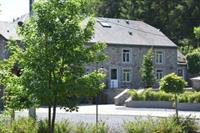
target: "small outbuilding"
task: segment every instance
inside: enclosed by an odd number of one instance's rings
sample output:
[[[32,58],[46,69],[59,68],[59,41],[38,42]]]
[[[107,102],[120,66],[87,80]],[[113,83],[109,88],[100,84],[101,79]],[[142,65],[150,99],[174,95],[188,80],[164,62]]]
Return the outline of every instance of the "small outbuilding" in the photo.
[[[196,90],[200,90],[200,76],[193,78],[191,78],[192,84],[192,88]]]

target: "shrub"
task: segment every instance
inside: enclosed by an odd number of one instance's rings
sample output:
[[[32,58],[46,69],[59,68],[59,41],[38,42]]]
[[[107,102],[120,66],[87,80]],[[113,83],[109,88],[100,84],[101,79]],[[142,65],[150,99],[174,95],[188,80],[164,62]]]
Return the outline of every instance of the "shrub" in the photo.
[[[155,128],[155,123],[153,119],[149,117],[147,120],[145,120],[140,117],[137,118],[133,121],[125,122],[123,126],[124,126],[125,131],[128,133],[152,133],[153,131],[154,126]]]
[[[196,131],[198,128],[197,124],[194,119],[191,119],[190,116],[185,118],[179,118],[180,120],[178,124],[176,120],[177,118],[173,116],[174,117],[164,118],[154,118],[150,117],[147,119],[141,118],[136,118],[136,120],[131,122],[125,122],[123,126],[127,133],[188,133]]]
[[[21,117],[11,123],[10,121],[8,122],[9,121],[2,123],[1,122],[0,131],[2,133],[37,133],[37,124],[34,119],[30,118]]]
[[[124,127],[127,133],[182,133],[181,127],[177,124],[175,124],[175,122],[171,119],[166,118],[160,119],[154,119],[150,117],[148,119],[144,119],[140,118],[135,120],[135,121],[130,122],[126,122],[124,125]]]
[[[132,100],[144,100],[146,98],[141,94],[143,93],[139,93],[135,90],[130,90],[129,93],[132,97]]]
[[[179,120],[179,124],[181,125],[182,130],[186,133],[191,133],[197,130],[198,130],[198,125],[196,121],[195,122],[195,118],[191,118],[190,114],[189,116],[185,117],[184,119],[182,116]]]
[[[148,89],[144,91],[139,93],[135,90],[130,90],[129,93],[132,97],[132,100],[138,100],[153,101],[171,101],[173,100],[173,96],[174,95],[170,94],[160,91],[153,91],[152,89]]]
[[[80,123],[77,123],[73,129],[75,133],[97,133],[95,132],[102,133],[106,133],[110,132],[108,130],[108,126],[103,122],[99,122],[98,124],[98,128],[97,130],[96,124],[90,123],[92,124],[82,122],[78,122]]]
[[[200,92],[184,92],[183,94],[179,95],[179,102],[182,103],[200,103]]]

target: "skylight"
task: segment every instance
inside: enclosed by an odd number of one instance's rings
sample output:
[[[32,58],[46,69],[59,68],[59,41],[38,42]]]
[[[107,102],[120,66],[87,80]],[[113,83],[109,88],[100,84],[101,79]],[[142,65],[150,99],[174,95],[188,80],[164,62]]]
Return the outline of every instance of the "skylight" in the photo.
[[[111,25],[108,23],[104,21],[99,21],[99,22],[102,26],[107,28],[111,28]]]

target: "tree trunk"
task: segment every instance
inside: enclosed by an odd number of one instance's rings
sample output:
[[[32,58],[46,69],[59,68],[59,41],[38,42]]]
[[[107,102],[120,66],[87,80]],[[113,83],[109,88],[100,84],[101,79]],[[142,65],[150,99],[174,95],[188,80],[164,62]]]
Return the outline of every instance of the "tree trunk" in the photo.
[[[49,133],[52,133],[51,118],[51,106],[49,104],[48,109],[48,129]]]
[[[11,111],[11,124],[15,119],[15,110],[13,108]]]
[[[177,121],[178,119],[178,114],[177,103],[178,103],[177,98],[177,94],[175,94],[175,103],[176,115]]]
[[[52,133],[54,133],[55,124],[56,110],[57,100],[57,96],[55,96],[55,101],[54,102],[53,109],[52,122]]]

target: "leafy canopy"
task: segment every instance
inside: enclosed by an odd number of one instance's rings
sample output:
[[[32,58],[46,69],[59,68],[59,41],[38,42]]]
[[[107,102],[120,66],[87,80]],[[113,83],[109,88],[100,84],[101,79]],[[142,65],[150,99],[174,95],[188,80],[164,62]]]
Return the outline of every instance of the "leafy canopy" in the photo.
[[[191,53],[187,54],[188,68],[189,72],[193,74],[199,74],[200,72],[200,48],[193,50]]]
[[[184,90],[184,86],[185,88],[186,83],[183,78],[178,76],[174,73],[170,73],[172,74],[169,74],[162,78],[160,82],[160,87],[159,89],[164,91],[168,93],[173,93],[177,94],[178,93],[182,93]]]
[[[33,7],[34,15],[19,28],[19,34],[22,44],[21,48],[16,42],[11,42],[9,45],[10,55],[9,59],[2,61],[4,65],[1,65],[5,74],[3,74],[4,84],[6,87],[5,92],[6,105],[12,108],[27,108],[32,105],[23,103],[24,101],[39,105],[44,104],[51,106],[56,105],[60,105],[67,108],[68,106],[72,111],[76,105],[75,98],[79,96],[93,96],[103,88],[104,84],[101,82],[105,76],[104,72],[99,70],[86,74],[85,71],[85,67],[90,64],[104,60],[106,56],[101,51],[105,48],[105,44],[99,43],[90,45],[88,43],[93,34],[94,19],[92,18],[91,7],[91,0],[69,0],[65,1],[61,0],[38,0]],[[16,62],[20,68],[21,73],[19,77],[14,74],[10,71]],[[24,100],[18,100],[18,98],[23,97],[24,95]]]

